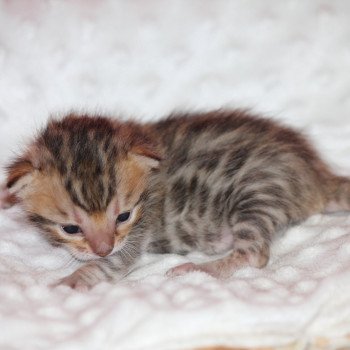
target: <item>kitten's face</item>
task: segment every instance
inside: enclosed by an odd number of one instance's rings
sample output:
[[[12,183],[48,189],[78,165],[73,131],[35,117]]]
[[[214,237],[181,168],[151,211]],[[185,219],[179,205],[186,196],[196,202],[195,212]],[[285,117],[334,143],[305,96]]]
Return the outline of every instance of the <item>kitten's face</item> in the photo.
[[[145,186],[146,175],[135,159],[120,161],[119,183],[114,195],[104,210],[90,212],[75,203],[64,185],[62,177],[56,173],[47,174],[37,171],[30,175],[30,181],[21,192],[22,205],[29,214],[29,218],[44,230],[53,244],[63,244],[78,258],[83,259],[96,258],[96,255],[105,256],[112,253],[121,248],[124,241],[134,224],[141,215],[141,208],[138,202]],[[80,181],[72,182],[72,190],[82,203],[87,205],[79,192]]]
[[[143,153],[144,148],[139,145],[132,147],[132,136],[128,130],[126,141],[111,121],[103,119],[103,128],[99,128],[101,120],[94,118],[87,119],[74,117],[74,123],[68,123],[72,117],[59,122],[52,122],[31,147],[28,153],[9,167],[8,186],[21,203],[28,214],[29,219],[42,229],[52,244],[63,245],[76,257],[82,260],[88,260],[114,253],[122,248],[133,226],[142,214],[141,196],[145,189],[150,171],[157,166],[158,160]],[[73,128],[79,122],[81,123],[79,128]],[[119,136],[115,143],[115,133]],[[122,147],[122,153],[118,148]]]

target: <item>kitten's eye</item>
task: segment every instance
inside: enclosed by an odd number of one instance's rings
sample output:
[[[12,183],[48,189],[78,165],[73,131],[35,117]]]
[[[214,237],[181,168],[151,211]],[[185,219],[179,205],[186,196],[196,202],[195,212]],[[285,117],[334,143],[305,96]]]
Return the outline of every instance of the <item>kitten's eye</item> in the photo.
[[[120,222],[120,223],[125,222],[130,218],[130,211],[129,211],[122,213],[118,215],[117,219],[117,223]]]
[[[70,234],[74,234],[81,233],[82,231],[79,226],[73,225],[65,225],[67,226],[62,226],[62,228],[66,233]]]

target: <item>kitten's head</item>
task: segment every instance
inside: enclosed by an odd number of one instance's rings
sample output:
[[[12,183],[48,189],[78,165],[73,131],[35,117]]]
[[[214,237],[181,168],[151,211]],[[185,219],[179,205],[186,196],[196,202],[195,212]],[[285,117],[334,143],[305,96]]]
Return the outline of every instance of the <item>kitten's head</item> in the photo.
[[[141,216],[142,206],[142,195],[145,190],[150,173],[156,171],[160,158],[157,148],[153,141],[139,125],[128,122],[122,123],[107,118],[69,115],[63,119],[50,121],[24,154],[17,158],[8,168],[7,186],[9,191],[22,205],[28,214],[29,219],[43,230],[53,244],[64,244],[77,258],[90,259],[107,255],[121,248],[131,229]]]

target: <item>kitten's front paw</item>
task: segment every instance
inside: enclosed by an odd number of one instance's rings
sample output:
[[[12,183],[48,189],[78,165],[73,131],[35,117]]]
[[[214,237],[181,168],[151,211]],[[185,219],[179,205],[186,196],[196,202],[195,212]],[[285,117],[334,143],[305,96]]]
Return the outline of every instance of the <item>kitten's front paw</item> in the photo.
[[[53,285],[54,287],[64,285],[76,290],[84,292],[90,290],[94,285],[82,278],[82,277],[77,271],[72,274],[68,276],[63,278]]]
[[[78,291],[80,291],[84,292],[89,290],[95,286],[100,280],[86,269],[82,268],[84,269],[79,269],[70,275],[66,277],[63,278],[53,285],[53,287],[62,286],[62,285],[67,286]]]

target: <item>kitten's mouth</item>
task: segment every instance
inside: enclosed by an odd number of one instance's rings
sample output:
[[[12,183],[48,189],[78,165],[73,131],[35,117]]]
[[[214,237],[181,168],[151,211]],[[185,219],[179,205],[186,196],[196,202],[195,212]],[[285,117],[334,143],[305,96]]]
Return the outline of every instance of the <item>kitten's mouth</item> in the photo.
[[[101,257],[105,257],[109,255],[113,250],[115,246],[113,248],[112,246],[107,244],[103,242],[102,242],[96,251],[94,251],[94,253]]]
[[[123,248],[125,244],[125,240],[124,239],[121,241],[117,242],[114,246],[107,254],[103,255],[88,251],[81,251],[74,249],[70,249],[70,253],[74,256],[73,257],[80,261],[84,262],[94,260],[105,258],[109,256],[113,255],[119,251]]]

